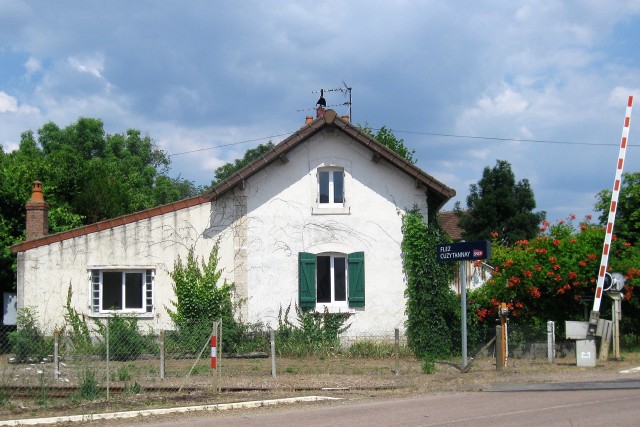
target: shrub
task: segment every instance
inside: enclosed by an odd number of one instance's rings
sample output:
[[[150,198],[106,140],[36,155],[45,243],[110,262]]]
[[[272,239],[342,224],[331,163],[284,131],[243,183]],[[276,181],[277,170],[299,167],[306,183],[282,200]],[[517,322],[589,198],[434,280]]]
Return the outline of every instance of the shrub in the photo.
[[[428,374],[434,374],[436,370],[435,367],[435,362],[433,356],[426,354],[423,357],[423,361],[421,367],[423,373]]]
[[[166,308],[177,329],[177,334],[172,335],[173,342],[182,352],[194,354],[200,351],[210,336],[213,322],[222,319],[224,343],[226,351],[233,351],[242,333],[233,316],[233,305],[231,297],[233,285],[225,282],[219,286],[222,271],[217,269],[218,263],[218,245],[215,244],[206,263],[197,259],[191,247],[185,264],[179,257],[174,264],[174,268],[170,275],[174,283],[173,288],[177,300],[171,302],[175,309]]]
[[[72,295],[72,288],[70,283],[68,288],[66,304],[65,305],[65,321],[70,328],[67,334],[70,340],[72,347],[71,352],[77,354],[90,354],[94,351],[89,327],[84,317],[73,308],[71,303]]]
[[[77,394],[74,395],[70,398],[73,400],[93,400],[99,397],[101,391],[98,383],[95,370],[89,368],[85,368],[82,373],[80,383]]]
[[[325,308],[324,312],[302,311],[296,305],[297,325],[289,321],[290,304],[283,314],[281,307],[278,318],[277,342],[279,354],[295,356],[302,356],[310,354],[336,352],[340,346],[339,335],[348,329],[349,325],[344,326],[350,315],[349,313],[331,313]]]
[[[495,268],[491,279],[481,287],[469,294],[469,305],[479,329],[487,330],[488,337],[494,329],[497,309],[501,302],[507,303],[511,325],[519,325],[523,331],[535,331],[544,338],[547,321],[552,320],[556,322],[559,337],[565,336],[564,325],[566,320],[584,320],[585,306],[591,307],[596,285],[605,230],[601,226],[591,223],[589,217],[574,227],[575,216],[571,216],[553,225],[543,221],[538,238],[517,241],[513,246],[506,246],[499,241],[500,236],[494,232],[491,263]],[[636,289],[640,283],[640,248],[620,238],[613,238],[610,249],[609,270],[622,272],[626,279],[623,295],[623,320],[620,331],[628,333],[637,328],[640,310],[634,309],[638,302],[638,293]],[[610,305],[607,298],[603,298],[600,318],[610,317]]]
[[[107,319],[106,325],[96,321],[98,332],[104,339],[98,344],[97,351],[102,357],[106,359],[107,350],[106,345],[107,331],[108,329],[109,357],[110,360],[124,361],[137,359],[147,345],[147,340],[138,331],[136,318],[127,318],[117,315]]]
[[[21,363],[40,360],[44,357],[53,353],[53,340],[49,338],[45,338],[38,325],[35,315],[34,309],[30,307],[26,307],[18,310],[17,325],[17,330],[9,334],[9,341],[12,351],[15,355],[15,362]]]

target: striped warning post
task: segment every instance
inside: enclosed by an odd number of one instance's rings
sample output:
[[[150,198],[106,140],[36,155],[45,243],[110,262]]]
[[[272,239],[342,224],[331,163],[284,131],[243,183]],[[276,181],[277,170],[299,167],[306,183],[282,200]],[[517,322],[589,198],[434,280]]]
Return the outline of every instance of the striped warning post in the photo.
[[[211,368],[216,370],[217,366],[217,337],[216,335],[212,335],[211,340]]]
[[[633,96],[629,96],[628,101],[622,135],[613,189],[604,242],[600,267],[598,273],[597,283],[592,314],[592,321],[595,314],[597,322],[597,314],[600,308],[605,280],[605,274],[607,271],[609,254],[610,250],[619,195],[622,181],[622,175],[628,140],[630,122],[633,100]]]

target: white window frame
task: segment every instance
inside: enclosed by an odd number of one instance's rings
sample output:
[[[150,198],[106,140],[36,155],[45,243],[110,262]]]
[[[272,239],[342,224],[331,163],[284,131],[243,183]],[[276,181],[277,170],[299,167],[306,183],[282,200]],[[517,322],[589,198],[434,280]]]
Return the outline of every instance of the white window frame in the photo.
[[[346,176],[344,168],[334,167],[324,167],[318,168],[317,175],[317,203],[319,207],[334,208],[341,208],[345,206],[345,186]],[[328,190],[329,202],[322,202],[320,198],[321,194],[321,174],[328,173],[329,178],[328,185]],[[335,202],[336,196],[334,183],[336,174],[342,175],[342,202]]]
[[[91,295],[91,299],[90,303],[91,313],[95,315],[106,314],[118,314],[153,315],[154,309],[153,298],[155,279],[155,270],[148,268],[91,268],[89,271]],[[109,309],[103,309],[104,283],[104,273],[122,273],[121,294],[120,300],[123,307],[115,310]],[[140,274],[142,282],[141,290],[142,308],[126,308],[126,274]]]
[[[330,253],[321,253],[316,255],[317,259],[321,257],[329,257],[330,293],[331,295],[330,302],[322,302],[318,301],[318,292],[320,284],[319,285],[318,277],[320,270],[319,265],[316,263],[316,308],[324,309],[324,307],[331,308],[348,308],[349,291],[347,254],[332,252]],[[343,301],[336,301],[336,286],[335,281],[336,277],[335,268],[335,258],[341,258],[344,262],[344,295],[345,297]]]
[[[315,183],[314,190],[315,202],[311,208],[312,215],[351,215],[351,210],[350,201],[347,196],[350,181],[350,177],[347,173],[345,168],[338,166],[320,166],[315,171]],[[329,173],[329,202],[325,202],[321,203],[320,198],[321,174],[324,172]],[[342,197],[343,201],[336,203],[335,196],[334,177],[336,173],[342,173],[343,181]]]

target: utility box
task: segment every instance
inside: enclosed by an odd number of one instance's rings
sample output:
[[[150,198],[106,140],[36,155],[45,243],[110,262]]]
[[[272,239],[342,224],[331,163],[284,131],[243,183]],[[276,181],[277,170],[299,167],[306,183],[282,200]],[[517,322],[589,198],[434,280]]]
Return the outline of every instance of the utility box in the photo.
[[[595,338],[590,338],[586,339],[576,339],[576,352],[577,366],[588,367],[596,367],[596,345]]]
[[[588,338],[587,337],[589,323],[588,322],[572,321],[565,321],[565,333],[567,339],[575,339],[580,340]]]

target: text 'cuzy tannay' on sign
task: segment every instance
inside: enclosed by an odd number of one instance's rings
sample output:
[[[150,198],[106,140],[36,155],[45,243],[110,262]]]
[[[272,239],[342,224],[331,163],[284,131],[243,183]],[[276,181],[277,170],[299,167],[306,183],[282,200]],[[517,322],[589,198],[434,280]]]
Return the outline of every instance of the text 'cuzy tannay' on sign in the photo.
[[[440,262],[471,260],[479,260],[491,258],[491,242],[484,240],[481,241],[467,242],[462,242],[447,244],[443,244],[437,245],[436,258]]]

